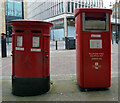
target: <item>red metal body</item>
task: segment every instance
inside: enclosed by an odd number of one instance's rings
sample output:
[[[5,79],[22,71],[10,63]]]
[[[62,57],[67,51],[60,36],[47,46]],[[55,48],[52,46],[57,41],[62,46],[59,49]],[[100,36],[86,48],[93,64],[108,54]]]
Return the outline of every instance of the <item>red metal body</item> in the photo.
[[[10,21],[9,24],[11,24],[13,28],[12,41],[13,41],[12,50],[13,55],[12,60],[13,61],[12,64],[13,71],[12,72],[13,76],[21,77],[26,78],[36,78],[45,77],[49,75],[49,56],[50,58],[49,50],[50,36],[50,32],[49,27],[53,26],[52,25],[51,23],[41,21],[25,20],[13,20],[15,21]],[[36,45],[37,46],[33,46],[33,37],[37,37],[35,41],[34,39],[34,45]],[[18,39],[17,41],[17,38],[19,36],[20,36]],[[21,39],[22,37],[22,41]],[[38,39],[39,37],[39,41]],[[17,44],[18,42],[18,46]]]
[[[111,83],[111,31],[110,16],[112,12],[112,10],[108,9],[87,9],[83,8],[85,9],[76,9],[75,12],[76,33],[77,36],[76,37],[76,56],[77,68],[76,66],[77,81],[80,86],[80,87],[87,88],[106,88],[110,87]],[[105,23],[106,27],[105,26],[104,30],[97,30],[96,26],[94,31],[89,29],[90,25],[92,27],[91,23],[88,28],[87,27],[87,22],[85,22],[89,20],[93,20],[95,19],[96,21],[100,19],[101,21],[100,20],[101,26],[103,22],[105,19]],[[83,23],[83,18],[86,21],[84,22]],[[102,27],[101,27],[102,29],[104,28]],[[102,17],[103,19],[102,21]],[[85,29],[86,27],[87,29]],[[95,46],[96,45],[98,46]]]
[[[12,39],[12,92],[14,95],[21,96],[30,96],[35,95],[42,94],[49,91],[50,87],[50,79],[49,66],[50,54],[49,50],[50,46],[50,27],[54,25],[53,24],[48,22],[39,21],[31,20],[12,20],[14,21],[10,21],[9,24],[12,25],[12,32],[13,30]]]

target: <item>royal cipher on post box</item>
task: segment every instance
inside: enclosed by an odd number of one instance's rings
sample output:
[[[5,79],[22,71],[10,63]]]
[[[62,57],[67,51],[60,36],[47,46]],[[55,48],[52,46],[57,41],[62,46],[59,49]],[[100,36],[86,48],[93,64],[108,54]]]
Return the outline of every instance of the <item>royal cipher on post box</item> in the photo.
[[[86,90],[90,88],[109,88],[111,84],[111,22],[110,18],[112,11],[113,10],[107,9],[106,9],[86,8],[82,8],[80,9],[76,9],[75,12],[76,33],[76,42],[77,46],[76,51],[76,62],[77,68],[76,66],[77,81],[81,89],[82,90]]]
[[[15,95],[25,96],[41,94],[46,92],[49,91],[50,87],[50,79],[49,66],[49,62],[50,56],[49,51],[50,45],[49,47],[50,41],[50,27],[54,24],[52,24],[48,22],[39,21],[29,20],[12,20],[14,21],[10,21],[9,24],[12,25],[12,93]]]

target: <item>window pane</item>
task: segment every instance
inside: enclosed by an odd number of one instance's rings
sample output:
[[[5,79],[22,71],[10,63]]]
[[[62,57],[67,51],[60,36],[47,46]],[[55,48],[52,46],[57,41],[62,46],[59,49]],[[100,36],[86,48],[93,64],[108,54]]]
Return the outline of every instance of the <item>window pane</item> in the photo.
[[[81,4],[79,4],[79,8],[81,8]]]
[[[75,8],[77,8],[77,3],[75,3]]]
[[[72,2],[71,4],[72,10],[72,14],[74,11],[74,2]]]
[[[15,1],[14,3],[15,7],[14,5],[15,10],[14,8],[15,12],[15,16],[20,17],[22,17],[22,2],[19,2]]]
[[[70,2],[68,2],[68,12],[70,12]]]
[[[7,2],[5,2],[5,15],[7,15]]]
[[[8,11],[8,16],[13,16],[16,17],[14,16],[18,17],[22,17],[22,1],[8,0],[6,0],[5,3],[5,13],[7,16],[7,9]]]
[[[8,14],[9,16],[13,16],[13,3],[14,2],[10,1],[8,3]]]
[[[63,11],[63,2],[61,3],[62,7],[62,13]]]

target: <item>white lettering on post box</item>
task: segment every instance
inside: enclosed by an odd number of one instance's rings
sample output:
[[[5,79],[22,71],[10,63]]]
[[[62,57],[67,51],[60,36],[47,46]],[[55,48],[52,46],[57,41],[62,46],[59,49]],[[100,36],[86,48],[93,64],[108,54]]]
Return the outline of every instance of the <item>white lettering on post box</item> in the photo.
[[[102,49],[102,40],[90,40],[90,48],[93,49]]]
[[[36,36],[33,36],[33,43],[32,47],[40,47],[39,44],[40,37]]]
[[[17,36],[17,46],[22,47],[22,44],[23,40],[22,36]]]

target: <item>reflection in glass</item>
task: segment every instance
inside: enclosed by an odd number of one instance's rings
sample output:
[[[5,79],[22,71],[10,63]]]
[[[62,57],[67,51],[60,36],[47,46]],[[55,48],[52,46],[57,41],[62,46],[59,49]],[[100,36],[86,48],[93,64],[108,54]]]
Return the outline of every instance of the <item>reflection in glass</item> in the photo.
[[[22,1],[9,0],[5,0],[5,14],[9,16],[22,17]]]

